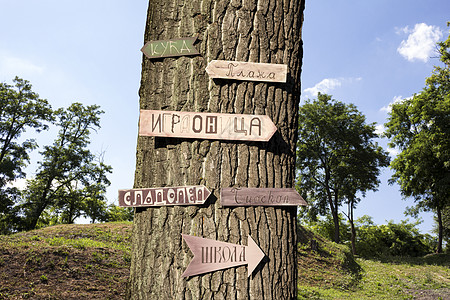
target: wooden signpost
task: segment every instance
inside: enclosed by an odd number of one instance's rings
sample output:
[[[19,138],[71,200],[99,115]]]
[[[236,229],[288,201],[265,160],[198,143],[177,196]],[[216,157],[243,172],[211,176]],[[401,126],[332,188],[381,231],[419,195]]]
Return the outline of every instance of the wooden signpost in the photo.
[[[166,40],[150,41],[145,44],[141,50],[148,58],[153,58],[170,57],[179,56],[196,55],[200,54],[197,50],[193,45],[196,39],[196,38],[187,37],[176,39]]]
[[[187,205],[200,205],[204,203],[211,193],[205,186],[187,186],[183,187],[175,187],[136,189],[119,190],[119,206],[124,207],[162,206]]]
[[[300,205],[304,206],[308,204],[294,188],[234,188],[222,188],[220,197],[221,205],[224,206],[296,206]]]
[[[267,141],[270,139],[277,129],[271,119],[265,115],[256,115],[234,114],[184,112],[172,111],[140,110],[139,135],[144,136],[174,137],[183,138],[209,139],[232,140]]]
[[[286,82],[287,74],[287,65],[283,64],[256,63],[248,62],[228,61],[220,60],[212,60],[205,69],[211,78],[216,78],[240,80],[251,81],[280,82]]]
[[[192,260],[185,271],[182,276],[185,277],[206,273],[214,271],[247,264],[248,266],[248,277],[252,274],[254,270],[259,263],[265,256],[264,252],[259,247],[252,238],[248,234],[248,246],[244,246],[230,243],[222,242],[204,238],[182,234],[182,236],[185,241],[194,255]]]

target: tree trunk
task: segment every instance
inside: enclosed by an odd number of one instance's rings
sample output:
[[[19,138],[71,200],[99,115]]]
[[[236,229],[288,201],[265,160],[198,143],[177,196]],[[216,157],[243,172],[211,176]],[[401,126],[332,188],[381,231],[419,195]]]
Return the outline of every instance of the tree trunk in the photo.
[[[338,211],[336,210],[337,211],[332,211],[333,220],[334,224],[334,242],[336,243],[340,243],[340,227]]]
[[[443,235],[443,228],[442,215],[442,211],[440,207],[437,207],[437,212],[438,230],[438,243],[436,253],[442,253]]]
[[[352,254],[355,255],[356,255],[356,232],[354,224],[354,210],[353,206],[354,202],[353,200],[350,200],[348,204],[348,218],[351,228],[351,244]]]
[[[203,206],[136,208],[134,220],[131,270],[127,299],[297,299],[296,208],[250,207],[224,208],[219,202],[220,189],[224,187],[274,187],[281,188],[294,186],[298,107],[300,98],[300,79],[302,52],[301,29],[303,18],[304,1],[284,0],[248,1],[189,1],[150,1],[146,26],[145,41],[199,36],[196,47],[202,55],[157,59],[143,58],[140,97],[140,109],[268,115],[279,129],[269,142],[249,142],[150,137],[138,136],[135,179],[134,188],[194,185],[205,185],[213,193]],[[182,237],[181,233],[237,244],[247,245],[247,234],[251,236],[266,255],[266,259],[258,266],[252,276],[247,277],[247,268],[242,266],[186,278],[181,277],[193,256]],[[289,69],[287,83],[264,83],[211,79],[204,70],[212,59],[287,64]]]
[[[328,187],[328,196],[330,208],[332,214],[334,225],[334,242],[336,243],[340,243],[340,228],[338,207],[338,196],[337,192],[335,192],[334,197],[334,199]]]

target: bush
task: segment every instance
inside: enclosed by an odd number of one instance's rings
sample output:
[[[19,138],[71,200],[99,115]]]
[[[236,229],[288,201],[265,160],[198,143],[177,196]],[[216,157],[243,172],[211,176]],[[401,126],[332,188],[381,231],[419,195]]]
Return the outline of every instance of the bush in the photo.
[[[423,256],[432,252],[432,245],[433,241],[430,235],[426,234],[421,234],[416,227],[420,222],[412,223],[408,223],[409,220],[403,220],[396,225],[392,220],[385,225],[374,225],[370,218],[366,217],[362,224],[357,226],[356,250],[359,255],[365,257],[396,256]]]
[[[356,235],[356,253],[364,258],[387,256],[409,256],[414,257],[423,256],[432,253],[436,245],[436,241],[428,234],[421,234],[417,226],[421,222],[409,223],[408,219],[404,220],[397,224],[391,221],[384,225],[375,225],[370,216],[366,215],[357,219],[355,223]],[[334,239],[334,224],[331,216],[327,216],[313,221],[300,220],[301,225],[331,241]],[[339,215],[341,243],[350,245],[350,226],[344,219],[342,215]]]

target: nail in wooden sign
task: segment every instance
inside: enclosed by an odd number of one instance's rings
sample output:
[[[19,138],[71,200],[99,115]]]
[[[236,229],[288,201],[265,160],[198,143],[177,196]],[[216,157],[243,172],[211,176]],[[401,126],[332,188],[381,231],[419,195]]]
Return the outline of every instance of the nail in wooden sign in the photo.
[[[287,65],[283,64],[256,63],[248,62],[228,61],[218,60],[212,60],[205,69],[211,78],[216,78],[240,80],[251,81],[280,82],[286,82],[287,74]]]
[[[221,205],[224,206],[299,206],[297,205],[305,206],[308,204],[294,188],[238,188],[234,187],[232,188],[222,188],[220,197]]]
[[[183,274],[182,276],[186,277],[239,266],[247,264],[248,266],[248,277],[252,274],[254,270],[259,263],[265,256],[264,252],[259,247],[252,238],[248,234],[248,246],[244,246],[230,243],[222,242],[204,238],[182,234],[182,236],[185,241],[194,255],[194,257]]]
[[[211,193],[205,186],[184,186],[186,187],[153,188],[137,189],[119,190],[119,206],[125,207],[163,206],[186,205],[200,205],[204,203]]]
[[[234,114],[184,112],[172,111],[140,110],[139,135],[144,136],[174,137],[183,138],[209,139],[230,140],[267,141],[270,139],[277,129],[271,119],[265,115],[256,115]]]
[[[170,57],[179,56],[196,55],[200,54],[197,50],[193,45],[196,39],[196,38],[187,37],[185,38],[167,40],[149,41],[142,47],[141,51],[149,58],[153,58]]]

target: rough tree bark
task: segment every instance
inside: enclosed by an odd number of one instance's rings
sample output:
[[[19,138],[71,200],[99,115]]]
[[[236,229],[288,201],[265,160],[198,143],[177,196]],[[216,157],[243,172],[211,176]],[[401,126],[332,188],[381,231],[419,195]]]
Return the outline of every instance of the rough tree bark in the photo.
[[[127,298],[138,299],[295,299],[297,290],[296,219],[296,208],[250,207],[222,208],[219,202],[220,187],[294,187],[295,160],[302,53],[301,29],[303,18],[304,0],[236,0],[232,1],[192,0],[152,0],[149,4],[145,35],[145,41],[198,36],[197,48],[201,56],[153,59],[143,58],[140,94],[140,109],[268,115],[279,129],[269,142],[254,142],[138,137],[135,179],[134,188],[194,185],[204,185],[213,193],[203,206],[144,208],[136,208],[133,231],[131,270]],[[188,278],[181,277],[193,256],[180,233],[233,243],[247,245],[247,234],[251,235],[267,257],[248,279],[246,265]],[[289,72],[287,83],[265,83],[210,79],[205,71],[208,62],[214,59],[287,64]]]

